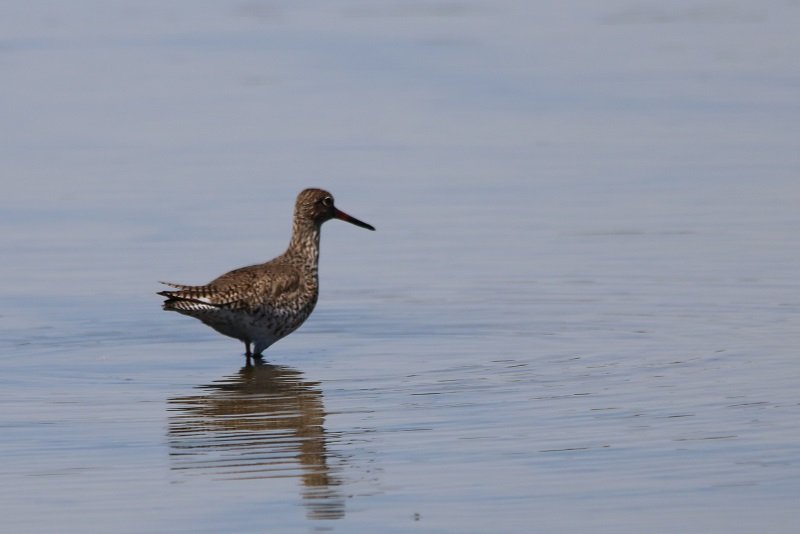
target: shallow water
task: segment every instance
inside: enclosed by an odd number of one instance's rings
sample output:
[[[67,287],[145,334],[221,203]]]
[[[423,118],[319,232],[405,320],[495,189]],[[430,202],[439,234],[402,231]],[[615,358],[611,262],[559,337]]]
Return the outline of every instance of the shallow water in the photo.
[[[800,517],[800,374],[797,360],[800,199],[797,94],[798,6],[791,4],[606,2],[592,7],[509,2],[352,4],[255,2],[85,3],[79,8],[45,2],[11,5],[0,20],[3,112],[0,303],[0,528],[10,532],[426,531],[607,532],[793,532]],[[201,284],[226,270],[276,256],[287,243],[292,199],[306,185],[330,188],[342,209],[378,227],[375,234],[334,220],[323,229],[320,303],[305,326],[267,351],[265,364],[246,368],[240,345],[183,316],[161,312],[157,279]]]

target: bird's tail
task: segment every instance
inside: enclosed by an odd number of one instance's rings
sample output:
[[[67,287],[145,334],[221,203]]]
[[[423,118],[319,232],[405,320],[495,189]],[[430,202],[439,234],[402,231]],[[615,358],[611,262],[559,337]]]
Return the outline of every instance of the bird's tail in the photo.
[[[166,298],[162,306],[164,310],[175,311],[189,311],[203,309],[215,308],[219,306],[210,301],[207,296],[208,291],[205,286],[191,286],[166,282],[159,282],[177,289],[157,292],[157,294]]]

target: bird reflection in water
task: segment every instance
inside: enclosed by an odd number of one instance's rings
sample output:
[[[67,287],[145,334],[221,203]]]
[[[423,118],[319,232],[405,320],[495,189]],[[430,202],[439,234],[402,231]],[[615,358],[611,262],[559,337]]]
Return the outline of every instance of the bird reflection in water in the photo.
[[[169,399],[169,440],[173,469],[196,473],[206,473],[218,478],[235,479],[298,477],[302,482],[303,503],[308,507],[307,515],[313,519],[337,519],[344,516],[344,498],[336,488],[341,482],[329,466],[325,435],[323,397],[317,383],[305,381],[302,372],[288,367],[260,363],[243,367],[237,374],[197,388],[203,390],[202,394]]]

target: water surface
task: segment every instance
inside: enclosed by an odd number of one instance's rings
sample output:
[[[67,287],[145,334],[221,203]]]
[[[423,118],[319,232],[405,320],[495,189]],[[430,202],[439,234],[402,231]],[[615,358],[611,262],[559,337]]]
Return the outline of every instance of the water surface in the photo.
[[[797,350],[800,256],[798,105],[798,7],[792,3],[613,2],[571,7],[537,2],[303,3],[230,2],[14,4],[0,20],[3,112],[0,303],[0,528],[10,532],[424,531],[429,532],[793,532],[800,518],[800,404]],[[302,329],[269,349],[264,364],[246,368],[240,343],[218,335],[195,320],[160,311],[157,279],[200,284],[232,268],[268,259],[284,250],[294,195],[307,185],[330,188],[342,209],[378,227],[374,233],[332,221],[323,228],[320,303]]]

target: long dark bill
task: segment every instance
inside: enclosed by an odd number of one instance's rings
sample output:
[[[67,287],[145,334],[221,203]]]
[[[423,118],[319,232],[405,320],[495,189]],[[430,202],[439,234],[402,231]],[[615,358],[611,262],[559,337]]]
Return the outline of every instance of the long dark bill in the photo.
[[[334,208],[334,217],[341,220],[345,221],[360,227],[368,229],[374,231],[375,229],[374,227],[364,222],[359,220],[336,208]]]

